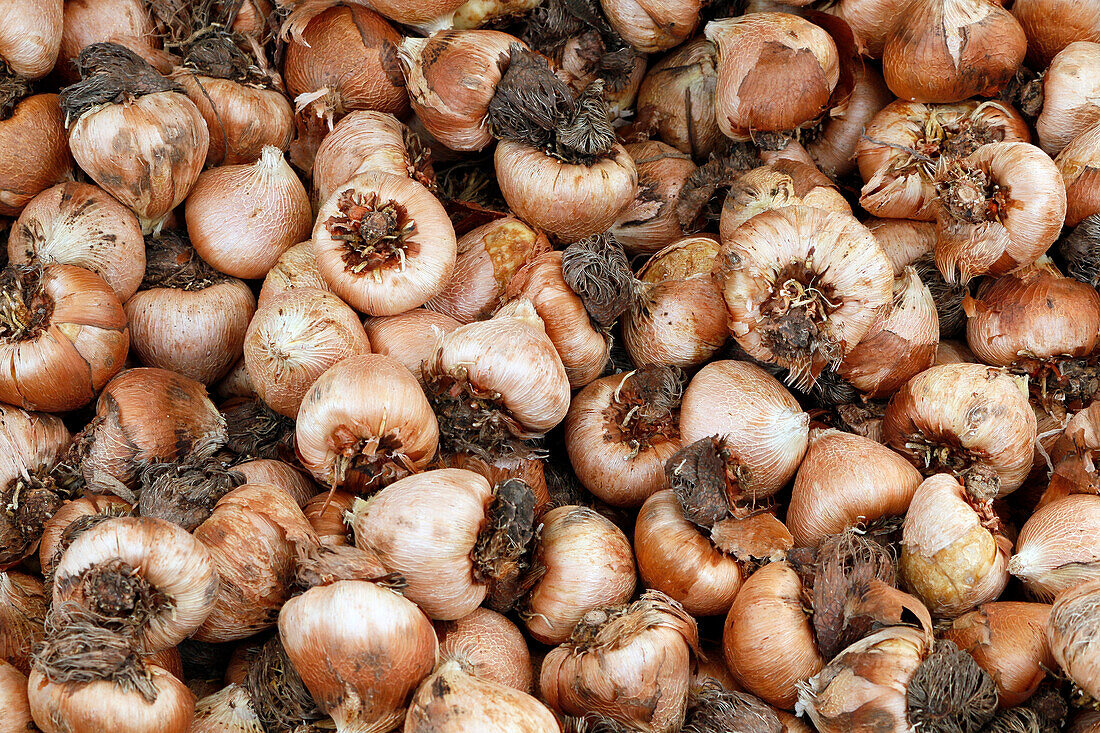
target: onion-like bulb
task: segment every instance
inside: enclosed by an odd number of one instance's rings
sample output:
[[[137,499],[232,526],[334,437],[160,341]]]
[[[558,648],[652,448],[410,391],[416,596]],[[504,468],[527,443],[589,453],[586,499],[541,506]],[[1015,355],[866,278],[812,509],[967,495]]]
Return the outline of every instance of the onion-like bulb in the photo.
[[[275,411],[288,417],[295,418],[304,395],[316,379],[330,367],[350,356],[370,353],[370,343],[356,313],[335,295],[315,288],[306,287],[287,291],[271,299],[257,311],[249,324],[244,341],[244,357],[250,378],[259,397]]]
[[[903,455],[926,476],[943,472],[960,474],[972,466],[986,466],[998,473],[1001,496],[1017,489],[1030,472],[1037,429],[1035,416],[1017,380],[1002,370],[978,364],[958,363],[935,366],[917,375],[899,389],[887,407],[883,423],[885,443]]]
[[[420,306],[441,291],[451,276],[457,251],[453,226],[439,201],[422,185],[410,179],[379,171],[368,171],[339,186],[319,210],[313,232],[312,243],[318,270],[334,292],[354,308],[369,315],[393,315]]]
[[[544,570],[531,591],[522,614],[528,632],[537,640],[549,644],[560,644],[568,639],[574,627],[589,611],[626,602],[634,594],[636,573],[629,541],[619,528],[601,515],[586,507],[569,505],[555,508],[543,516],[541,533],[536,550],[536,568]]]
[[[665,367],[644,367],[634,371],[602,378],[590,384],[574,397],[565,421],[565,444],[572,465],[581,483],[598,498],[614,506],[639,506],[654,492],[666,487],[664,464],[680,447],[678,420],[678,404],[682,387],[675,373]]]
[[[909,730],[906,689],[931,647],[928,635],[915,629],[902,626],[890,626],[851,645],[835,658],[821,671],[800,686],[796,709],[799,714],[808,717],[818,731],[832,733],[882,726],[884,730]]]
[[[982,604],[975,610],[955,619],[942,633],[942,637],[955,643],[961,649],[969,653],[982,668],[992,676],[997,685],[1000,705],[1007,708],[1022,704],[1034,694],[1054,664],[1046,634],[1047,622],[1051,609],[1047,604],[1004,601]]]
[[[540,675],[540,693],[552,707],[565,715],[582,715],[593,711],[636,730],[648,733],[673,733],[680,730],[684,722],[691,677],[692,655],[699,652],[697,623],[679,604],[658,591],[647,591],[633,604],[590,610],[578,623],[568,641],[549,652],[543,662]]]
[[[601,0],[600,5],[612,28],[626,43],[642,53],[656,53],[676,47],[692,35],[698,22],[700,11],[704,3],[700,0]]]
[[[697,526],[686,518],[675,494],[667,489],[650,495],[639,511],[634,530],[634,547],[638,570],[645,587],[663,592],[682,605],[687,612],[697,616],[709,616],[727,613],[742,583],[744,572],[735,558],[722,552]]]
[[[11,263],[22,264],[34,261],[72,265],[90,270],[104,279],[123,303],[138,289],[145,270],[145,246],[140,226],[134,214],[98,187],[86,183],[67,182],[43,191],[30,202],[13,225],[8,241],[8,256]]]
[[[1055,159],[1055,163],[1061,173],[1066,191],[1067,203],[1065,226],[1075,227],[1085,219],[1100,212],[1100,122],[1097,122],[1072,140]]]
[[[418,380],[423,381],[422,365],[438,348],[443,337],[458,328],[461,324],[450,316],[423,308],[417,308],[397,315],[372,317],[365,319],[364,326],[374,352],[394,358],[411,371]]]
[[[306,392],[299,409],[296,424],[296,447],[301,464],[324,486],[345,486],[354,491],[379,486],[423,469],[435,454],[439,435],[437,420],[415,377],[395,359],[377,354],[364,354],[346,358],[323,373]]]
[[[392,114],[368,110],[357,110],[344,117],[322,141],[317,151],[312,170],[313,202],[318,207],[330,198],[334,191],[355,176],[370,170],[377,170],[411,178],[427,185],[434,177],[430,161],[430,152],[415,134]]]
[[[82,49],[96,42],[110,41],[127,47],[151,63],[160,71],[166,73],[171,65],[172,56],[161,51],[153,20],[143,0],[104,0],[96,3],[70,2],[65,4],[61,40],[55,70],[56,75],[66,84],[79,80],[79,73],[76,67],[76,61]]]
[[[220,582],[221,591],[202,624],[193,634],[194,639],[205,642],[222,642],[247,638],[273,625],[279,610],[290,596],[297,562],[320,543],[293,497],[271,484],[246,484],[228,493],[219,500],[210,517],[194,530],[194,537],[205,546]]]
[[[1050,610],[1047,626],[1047,637],[1053,657],[1059,666],[1082,691],[1094,699],[1100,698],[1100,638],[1097,634],[1097,615],[1100,611],[1100,581],[1093,581],[1067,587],[1065,591],[1059,594]]]
[[[505,216],[470,230],[458,239],[455,265],[450,280],[440,293],[426,303],[425,307],[451,317],[464,324],[489,317],[504,301],[506,291],[512,278],[524,265],[552,249],[546,237],[514,217]]]
[[[353,533],[347,523],[345,513],[350,514],[354,507],[356,495],[342,491],[326,491],[312,497],[303,507],[303,512],[318,538],[321,545],[333,547],[353,545]]]
[[[234,277],[257,279],[263,277],[285,251],[295,244],[309,237],[313,219],[308,194],[278,147],[264,146],[258,160],[252,164],[230,165],[213,168],[200,175],[187,200],[186,207],[187,230],[193,245],[201,257],[217,270]]]
[[[311,287],[327,291],[331,290],[317,268],[315,256],[313,252],[311,241],[305,241],[294,245],[285,251],[271,268],[265,277],[257,301],[260,307],[272,298],[288,290],[301,287]]]
[[[288,656],[321,710],[332,717],[339,733],[361,733],[389,731],[401,723],[409,697],[435,665],[438,651],[436,638],[430,622],[414,604],[396,593],[367,581],[347,580],[313,588],[286,602],[279,614],[279,633]]]
[[[746,362],[730,361],[714,361],[702,368],[690,382],[684,393],[680,415],[681,444],[690,445],[707,437],[718,436],[727,455],[726,480],[736,476],[726,491],[731,501],[738,498],[759,499],[773,495],[792,478],[807,448],[809,418],[789,391],[773,377],[762,369]]]
[[[531,655],[526,640],[519,628],[503,615],[483,607],[479,607],[469,614],[457,620],[436,622],[435,627],[439,642],[440,655],[442,659],[458,661],[464,670],[482,680],[488,681],[524,692],[532,692],[533,674]]]
[[[750,140],[754,133],[790,131],[824,113],[831,94],[839,79],[839,60],[837,48],[831,36],[822,28],[801,17],[786,13],[748,13],[741,17],[709,22],[705,29],[705,36],[718,46],[717,85],[715,99],[717,124],[725,135],[736,140]]]
[[[28,699],[27,675],[7,662],[0,658],[0,703],[5,711],[4,733],[17,733],[36,730],[32,716]]]
[[[900,98],[921,102],[956,102],[975,96],[995,96],[1012,78],[1024,57],[1027,40],[1022,29],[1010,13],[999,4],[988,0],[913,0],[899,10],[897,23],[883,50],[883,72],[888,87]]]
[[[122,499],[112,495],[88,494],[63,504],[43,526],[39,547],[39,558],[42,571],[46,577],[52,577],[61,558],[73,540],[86,530],[109,518],[130,515],[133,509],[132,505]]]
[[[123,365],[129,347],[129,333],[126,314],[115,293],[104,279],[89,270],[67,264],[31,265],[11,265],[0,274],[0,291],[4,295],[0,309],[0,354],[8,366],[0,380],[0,400],[30,409],[58,412],[85,406]]]
[[[954,104],[926,104],[899,99],[885,106],[869,123],[855,150],[858,167],[865,184],[861,191],[860,204],[874,216],[931,220],[935,218],[934,205],[937,195],[933,180],[937,161],[942,157],[955,157],[968,155],[987,142],[1029,142],[1030,134],[1026,121],[1014,109],[1001,103],[970,100]]]
[[[1100,577],[1100,543],[1096,542],[1100,534],[1100,496],[1088,494],[1075,494],[1052,502],[1040,508],[1026,521],[1017,538],[1016,551],[1008,565],[1009,572],[1023,580],[1024,584],[1040,599],[1047,600],[1066,590]]]
[[[559,726],[556,718],[545,705],[527,693],[469,672],[461,661],[448,660],[443,662],[421,685],[411,700],[403,729],[404,733],[464,733],[471,730],[490,730],[502,733],[541,733],[558,730]]]
[[[901,545],[900,568],[908,586],[921,598],[932,613],[938,616],[954,617],[999,596],[1008,582],[1008,561],[1012,545],[1010,540],[1002,534],[999,521],[992,507],[998,482],[987,469],[976,469],[964,477],[963,484],[949,475],[939,474],[926,479],[915,491],[904,522]]]
[[[1061,435],[1056,435],[1053,446],[1044,445],[1053,465],[1048,486],[1039,503],[1040,507],[1071,494],[1100,494],[1100,476],[1097,472],[1096,460],[1100,453],[1100,403],[1093,401],[1088,407],[1078,412],[1066,423]]]
[[[139,368],[122,372],[105,386],[96,404],[96,416],[81,434],[81,469],[89,489],[126,496],[135,485],[139,468],[155,460],[174,460],[187,456],[198,458],[210,456],[225,444],[227,437],[225,420],[210,400],[202,384],[163,369]]]
[[[656,252],[685,235],[676,207],[681,192],[696,167],[689,156],[662,142],[644,141],[627,145],[626,150],[635,163],[638,175],[638,191],[634,200],[621,214],[611,231],[627,251],[633,254]]]
[[[936,265],[948,282],[968,282],[971,278],[985,274],[999,275],[1036,261],[1058,238],[1066,209],[1066,193],[1057,167],[1039,148],[1020,142],[986,144],[966,158],[942,163],[936,175],[936,186],[940,196],[935,206],[937,239],[935,250]]]
[[[255,310],[255,299],[246,283],[214,270],[200,257],[182,232],[171,230],[150,238],[146,244],[148,262],[140,288],[125,304],[134,350],[144,365],[165,369],[206,384],[222,379],[241,355],[246,330]]]
[[[30,674],[33,647],[43,639],[45,633],[43,625],[47,614],[47,601],[42,582],[34,576],[15,571],[0,572],[0,673],[9,665],[22,674]]]
[[[505,482],[493,490],[482,476],[467,470],[446,468],[410,476],[386,487],[368,501],[356,503],[350,520],[357,547],[375,552],[387,570],[405,577],[404,595],[417,604],[431,619],[452,620],[467,616],[482,603],[494,582],[514,582],[526,564],[526,549],[533,535],[534,494],[522,481]]]
[[[704,38],[696,38],[674,49],[650,67],[638,90],[636,112],[639,120],[651,120],[661,141],[696,159],[706,159],[724,139],[715,116],[714,98],[717,84],[717,50],[712,42]]]
[[[776,707],[791,710],[799,698],[798,684],[804,682],[820,671],[825,662],[817,649],[812,625],[803,605],[803,587],[798,575],[787,562],[776,562],[765,566],[748,577],[735,597],[725,623],[723,638],[725,658],[736,682],[748,691]]]
[[[69,448],[71,437],[60,417],[26,411],[0,403],[0,435],[6,448],[0,463],[0,500],[8,509],[0,514],[0,570],[13,566],[35,551],[45,524],[61,506],[69,488],[64,469],[59,475],[54,469]]]
[[[639,273],[638,296],[622,317],[622,341],[635,364],[661,364],[674,367],[687,368],[698,366],[714,355],[729,338],[729,324],[721,294],[710,273],[720,250],[717,240],[707,236],[696,236],[678,240],[653,255]]]
[[[812,433],[807,451],[795,477],[785,522],[798,546],[811,548],[830,535],[838,534],[850,527],[874,527],[877,523],[904,515],[908,509],[914,493],[922,480],[919,472],[895,452],[877,442],[861,436],[829,429]]]
[[[147,63],[128,49],[113,43],[98,43],[83,49],[78,60],[83,80],[64,90],[60,103],[69,121],[69,144],[80,167],[101,187],[135,212],[145,232],[159,230],[168,214],[187,196],[202,170],[209,144],[209,132],[198,108],[182,92],[182,87],[161,76]],[[133,100],[123,104],[113,101],[123,96]]]
[[[0,26],[3,30],[0,34],[0,59],[12,73],[32,80],[47,75],[56,63],[62,36],[63,14],[63,0],[44,0],[32,3],[23,3],[18,0],[5,0],[0,6]]]
[[[922,282],[915,269],[908,266],[894,282],[892,302],[851,352],[846,356],[836,371],[842,378],[865,395],[872,398],[883,398],[891,395],[909,379],[933,365],[940,336],[939,318],[935,302],[927,285]]]
[[[542,435],[562,421],[568,412],[570,397],[567,373],[533,306],[526,300],[520,299],[507,304],[490,320],[461,326],[442,338],[439,348],[423,363],[422,370],[428,396],[441,420],[442,440],[450,450],[491,457],[500,449],[524,451],[523,440]]]
[[[26,204],[40,192],[72,177],[72,160],[65,125],[65,117],[56,94],[34,94],[24,98],[5,91],[3,101],[0,105],[0,144],[7,153],[0,169],[0,215],[17,216]],[[8,80],[0,79],[6,87]]]
[[[246,688],[238,684],[230,684],[219,690],[196,701],[194,716],[189,733],[265,733],[265,729],[254,709],[251,697]]]
[[[864,224],[875,237],[893,266],[895,278],[903,274],[904,268],[932,255],[935,242],[935,227],[931,222],[917,221],[906,219],[871,219],[864,220]]]
[[[715,274],[725,299],[734,338],[754,358],[789,368],[791,380],[803,384],[811,384],[826,366],[839,363],[867,333],[879,315],[891,302],[893,287],[892,267],[873,236],[851,215],[827,212],[806,206],[794,206],[760,213],[723,241],[723,252],[715,264]]]
[[[62,556],[54,575],[53,604],[73,603],[88,611],[102,624],[131,630],[142,649],[152,652],[172,647],[198,629],[214,607],[219,595],[219,578],[207,549],[193,536],[177,525],[155,518],[120,517],[107,519],[77,537]]]
[[[826,211],[851,214],[851,208],[835,188],[832,182],[814,167],[801,161],[778,158],[768,165],[755,168],[744,173],[732,184],[723,204],[719,228],[720,236],[723,241],[729,241],[738,227],[762,211],[797,205],[811,206]]]
[[[493,138],[485,119],[492,99],[509,62],[511,45],[520,41],[509,34],[492,30],[441,30],[427,38],[407,37],[401,42],[398,53],[413,110],[427,131],[437,140],[451,150],[464,151],[478,151],[490,144]]]
[[[1070,44],[1056,56],[1043,76],[1043,107],[1035,123],[1040,147],[1053,158],[1076,137],[1100,119],[1100,109],[1095,102],[1100,93],[1100,84],[1096,79],[1100,71],[1100,43],[1078,41]]]
[[[1027,62],[1030,68],[1039,69],[1047,68],[1056,54],[1075,41],[1087,41],[1100,42],[1100,8],[1089,2],[1081,3],[1063,0],[1021,0],[1012,4],[1012,13],[1025,32],[1028,40]],[[1058,17],[1058,23],[1048,22],[1051,17]]]
[[[849,173],[856,168],[855,155],[869,124],[880,111],[893,101],[894,97],[887,88],[880,72],[869,65],[856,64],[852,91],[849,97],[830,109],[824,118],[820,132],[805,143],[805,148],[819,168],[831,178],[836,179]],[[833,7],[844,7],[842,2]]]

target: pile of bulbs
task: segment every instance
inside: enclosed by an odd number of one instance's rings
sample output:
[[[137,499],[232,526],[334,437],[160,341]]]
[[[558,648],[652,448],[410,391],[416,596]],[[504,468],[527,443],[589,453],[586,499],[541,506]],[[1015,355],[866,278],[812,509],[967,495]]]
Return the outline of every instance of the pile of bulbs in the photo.
[[[8,231],[0,310],[0,731],[59,733],[620,733],[1039,733],[1100,731],[1100,42],[1099,0],[747,0],[0,0],[0,214]]]

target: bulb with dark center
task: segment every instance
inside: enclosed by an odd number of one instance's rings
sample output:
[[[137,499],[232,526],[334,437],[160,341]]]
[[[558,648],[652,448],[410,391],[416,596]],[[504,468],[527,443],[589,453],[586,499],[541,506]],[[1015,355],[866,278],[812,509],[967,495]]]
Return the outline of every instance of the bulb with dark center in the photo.
[[[339,426],[334,432],[332,438],[334,448],[338,455],[335,471],[335,485],[343,484],[350,474],[360,474],[368,485],[377,481],[387,483],[417,470],[412,461],[402,450],[402,440],[392,433],[386,432],[384,426],[379,436],[359,437],[343,426]]]
[[[386,267],[396,268],[403,272],[408,257],[417,255],[418,246],[409,239],[416,230],[416,223],[408,218],[406,208],[393,201],[381,201],[377,194],[362,195],[350,188],[341,193],[337,204],[340,214],[329,218],[324,224],[334,239],[344,242],[343,260],[348,271],[356,274],[366,271],[377,272]]]
[[[937,176],[936,187],[944,208],[957,220],[973,224],[999,220],[1006,207],[1007,193],[998,185],[993,183],[988,173],[978,169],[970,169],[959,163],[951,163]]]
[[[775,281],[780,284],[761,308],[762,312],[769,321],[764,334],[765,343],[771,351],[784,360],[794,363],[806,362],[814,352],[820,352],[830,363],[840,358],[837,346],[828,337],[823,327],[828,318],[840,305],[832,298],[832,288],[820,282],[818,276],[802,263],[788,267]]]
[[[631,447],[629,458],[634,458],[640,453],[647,450],[656,442],[664,440],[679,440],[677,414],[682,388],[675,372],[667,367],[657,366],[645,366],[622,380],[604,414],[606,427],[605,440],[624,443]]]
[[[32,339],[38,336],[48,324],[53,311],[53,301],[41,288],[42,271],[40,267],[30,266],[10,266],[0,276],[0,339],[10,343]]]
[[[120,560],[116,560],[94,566],[79,576],[79,583],[90,610],[107,619],[114,620],[125,626],[139,626],[169,604],[168,599],[140,575],[135,568]]]

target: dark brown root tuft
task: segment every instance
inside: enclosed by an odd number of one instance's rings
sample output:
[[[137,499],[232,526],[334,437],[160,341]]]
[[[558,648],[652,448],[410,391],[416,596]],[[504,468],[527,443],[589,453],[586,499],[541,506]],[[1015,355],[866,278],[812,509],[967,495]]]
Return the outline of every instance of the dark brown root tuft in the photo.
[[[498,484],[488,514],[488,522],[480,534],[474,550],[475,574],[479,577],[490,581],[489,604],[495,611],[504,612],[512,609],[529,588],[524,580],[532,563],[532,545],[536,535],[535,522],[535,496],[533,491],[523,480],[512,478]]]
[[[145,240],[147,262],[146,269],[140,289],[168,288],[194,292],[231,279],[229,276],[215,270],[202,259],[194,249],[185,230],[164,230],[158,234],[147,236]]]
[[[167,91],[184,93],[183,87],[165,77],[137,54],[118,44],[107,42],[102,42],[86,46],[80,53],[75,64],[81,76],[80,81],[62,90],[60,94],[60,103],[69,124],[97,106],[115,103],[127,103],[145,95]]]
[[[781,733],[785,728],[771,707],[749,694],[727,690],[713,680],[708,680],[692,691],[683,733],[726,733],[731,730],[740,733]]]
[[[0,273],[0,340],[9,343],[33,339],[43,332],[48,325],[54,309],[54,302],[42,288],[43,267],[39,264],[31,265],[10,265]]]
[[[312,697],[286,653],[278,637],[274,635],[258,649],[250,654],[250,664],[244,685],[251,696],[256,713],[266,730],[298,731],[300,726],[306,726],[306,730],[312,730],[310,724],[326,717],[317,707]]]
[[[191,532],[210,516],[218,500],[230,491],[245,483],[245,476],[239,472],[227,470],[221,462],[215,459],[199,459],[176,463],[155,463],[148,466],[141,472],[138,511],[139,516],[160,518],[178,525]]]
[[[855,600],[869,581],[875,578],[893,587],[896,580],[896,570],[893,559],[886,548],[853,529],[824,539],[818,550],[813,585],[813,621],[818,647],[825,659],[830,660],[842,650],[871,632],[873,621],[870,617],[853,615],[856,608]]]
[[[719,522],[734,515],[734,504],[751,480],[748,469],[737,464],[726,447],[723,439],[717,435],[701,439],[679,450],[666,462],[665,471],[668,482],[678,499],[685,518],[702,528],[709,529]]]
[[[257,458],[281,460],[291,462],[295,461],[294,436],[295,425],[293,420],[273,411],[259,399],[232,401],[222,406],[221,411],[226,420],[228,439],[226,447],[242,460]]]
[[[595,235],[569,245],[564,251],[562,257],[562,274],[566,283],[581,299],[593,323],[602,330],[609,330],[617,318],[631,306],[635,299],[636,281],[630,268],[628,259],[621,245],[610,233]]]
[[[511,416],[503,405],[501,394],[481,391],[467,381],[464,373],[453,375],[445,374],[426,377],[425,392],[439,420],[440,446],[446,451],[469,454],[490,462],[504,456],[531,457],[543,455],[531,441],[542,436],[528,432]]]
[[[31,82],[8,71],[5,64],[0,60],[0,121],[10,119],[17,105],[32,92]]]
[[[1061,241],[1059,249],[1066,262],[1066,271],[1069,276],[1095,287],[1100,287],[1100,214],[1094,214],[1085,218],[1067,235]]]
[[[344,243],[342,257],[347,271],[356,274],[388,268],[405,269],[406,258],[417,255],[420,247],[409,238],[416,232],[416,225],[403,206],[393,201],[381,201],[377,194],[361,195],[351,187],[341,193],[337,203],[339,214],[329,217],[324,224],[331,237]]]
[[[914,262],[913,266],[921,280],[930,290],[937,310],[940,327],[940,334],[942,339],[954,338],[964,333],[967,318],[962,304],[969,291],[965,284],[948,283],[936,266],[932,254],[927,254]]]
[[[908,718],[911,725],[929,733],[976,733],[996,715],[998,700],[997,687],[992,677],[979,666],[970,655],[962,651],[951,641],[942,640],[936,642],[934,653],[922,662],[909,683],[907,691]]]

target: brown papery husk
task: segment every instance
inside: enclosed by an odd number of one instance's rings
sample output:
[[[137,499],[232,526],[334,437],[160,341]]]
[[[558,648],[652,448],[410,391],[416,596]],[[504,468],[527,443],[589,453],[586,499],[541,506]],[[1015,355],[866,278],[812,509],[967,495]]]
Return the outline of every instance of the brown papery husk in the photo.
[[[909,683],[907,692],[909,721],[924,730],[952,730],[977,731],[995,716],[998,706],[997,688],[992,676],[979,666],[966,652],[962,651],[950,640],[936,641],[933,653],[919,666]]]
[[[285,251],[271,268],[265,277],[256,303],[260,307],[277,295],[288,290],[300,287],[313,287],[327,291],[331,290],[317,268],[311,242],[307,240],[294,245]]]
[[[95,272],[109,284],[123,304],[132,296],[139,286],[145,270],[145,245],[136,216],[103,190],[86,183],[66,182],[53,187],[39,195],[26,207],[12,226],[8,241],[9,262],[21,264],[34,260],[80,266]]]
[[[667,486],[664,468],[666,462],[679,447],[678,410],[682,389],[680,375],[668,367],[647,366],[631,372],[603,378],[587,386],[573,399],[565,423],[565,445],[578,478],[591,493],[614,506],[639,506],[652,493]]]
[[[1042,109],[1035,123],[1040,147],[1053,158],[1076,137],[1100,119],[1100,112],[1094,100],[1100,90],[1095,81],[1097,73],[1100,69],[1100,50],[1095,43],[1079,38],[1061,50],[1051,62],[1042,78]]]
[[[1057,0],[1048,3],[1043,0],[1022,0],[1012,5],[1012,13],[1025,32],[1028,39],[1027,64],[1030,68],[1041,69],[1046,68],[1054,57],[1069,44],[1076,41],[1100,41],[1100,13],[1096,7]],[[1044,22],[1051,12],[1058,14],[1060,22],[1055,24]]]
[[[811,621],[804,607],[803,597],[805,590],[797,572],[785,561],[766,565],[748,577],[735,597],[724,627],[723,642],[726,661],[735,680],[741,687],[774,706],[788,710],[793,709],[798,698],[797,684],[818,672],[825,662],[817,648]]]
[[[456,260],[451,279],[441,292],[425,303],[425,308],[445,314],[464,324],[489,317],[504,302],[506,290],[517,271],[537,257],[552,250],[547,237],[514,217],[506,216],[487,223],[468,232],[458,239]]]
[[[536,516],[540,516],[551,507],[552,503],[547,482],[546,470],[543,460],[536,455],[523,458],[516,456],[506,457],[498,457],[490,461],[466,453],[443,453],[437,456],[440,467],[461,468],[481,474],[493,487],[510,478],[521,479],[534,493]]]
[[[868,397],[881,399],[892,395],[904,382],[934,364],[936,346],[940,339],[940,327],[936,304],[928,287],[922,283],[914,268],[908,266],[895,281],[892,302],[857,345],[844,359],[837,370],[838,374]]]
[[[251,697],[246,689],[238,684],[230,684],[215,692],[203,697],[196,702],[194,719],[189,733],[264,733],[265,730],[254,708]]]
[[[799,685],[797,711],[811,720],[817,730],[823,733],[840,733],[854,726],[882,725],[904,730],[908,726],[906,693],[909,682],[931,648],[931,641],[925,633],[908,627],[898,626],[881,630],[851,645],[835,658],[819,673]]]
[[[676,204],[681,190],[696,167],[689,156],[662,142],[644,141],[626,145],[626,151],[634,160],[639,176],[638,193],[634,201],[621,215],[611,231],[628,252],[633,254],[654,253],[684,236],[685,232],[678,217]]]
[[[24,675],[30,673],[33,648],[42,640],[45,634],[44,625],[47,613],[47,601],[42,582],[32,575],[10,570],[0,573],[0,659],[9,664]]]
[[[846,100],[830,109],[826,114],[817,133],[809,135],[803,144],[809,154],[825,174],[834,179],[851,173],[856,168],[855,153],[867,126],[878,112],[894,99],[880,73],[872,66],[856,61],[853,69],[854,80],[850,96]],[[843,7],[843,2],[834,7]]]
[[[40,192],[72,177],[73,165],[65,125],[65,117],[56,94],[36,94],[25,97],[26,87],[18,83],[14,88],[0,80],[0,144],[9,152],[0,168],[0,215],[15,217]]]
[[[636,109],[640,126],[643,120],[649,120],[660,139],[684,153],[703,160],[723,143],[724,137],[718,127],[714,112],[713,99],[717,82],[715,45],[704,38],[696,38],[674,49],[650,67],[638,91]]]
[[[1067,145],[1054,161],[1062,175],[1067,195],[1066,225],[1075,227],[1091,216],[1100,212],[1100,172],[1100,123],[1096,123],[1083,132]]]
[[[55,0],[10,9],[7,15],[8,23],[0,43],[0,52],[12,73],[31,79],[36,79],[45,76],[54,66],[61,38],[63,18],[63,6]]]
[[[1100,582],[1095,580],[1070,587],[1058,595],[1051,609],[1047,624],[1047,637],[1054,660],[1080,690],[1094,700],[1100,698],[1100,669],[1097,652],[1096,616],[1100,606]]]
[[[956,104],[927,104],[899,99],[884,107],[871,121],[856,148],[857,164],[865,184],[861,191],[860,204],[874,216],[929,221],[936,219],[933,206],[937,194],[932,179],[940,157],[967,156],[983,144],[994,142],[1030,141],[1030,132],[1026,122],[1012,107],[999,102],[962,101]]]
[[[439,642],[441,659],[458,661],[466,671],[479,678],[529,693],[533,688],[533,670],[530,650],[522,633],[517,626],[504,616],[487,608],[479,607],[463,618],[450,621],[437,621],[434,625]]]
[[[193,531],[210,516],[216,504],[223,496],[246,482],[245,475],[227,468],[216,459],[185,460],[177,463],[165,462],[155,462],[144,468],[141,473],[137,511],[142,516],[157,517],[179,525],[188,531]]]
[[[30,709],[27,687],[27,675],[22,672],[0,658],[0,701],[6,713],[5,725],[10,733],[17,733],[36,730]]]
[[[77,438],[77,446],[82,460],[81,469],[90,489],[113,494],[132,502],[138,472],[142,465],[155,459],[173,460],[186,456],[201,457],[211,455],[226,442],[225,420],[207,397],[205,388],[199,383],[163,369],[139,368],[124,371],[106,385],[97,402],[96,416]]]
[[[1094,540],[1100,530],[1100,496],[1088,494],[1074,494],[1047,504],[1032,514],[1021,529],[1016,544],[1016,551],[1008,565],[1009,572],[1022,579],[1030,591],[1039,599],[1049,601],[1061,592],[1100,577],[1100,549]]]
[[[1040,507],[1071,494],[1100,494],[1100,478],[1097,474],[1095,464],[1096,452],[1100,447],[1100,423],[1100,404],[1094,402],[1068,420],[1061,435],[1056,435],[1054,444],[1049,447],[1049,456],[1054,466],[1048,486],[1039,503]]]
[[[786,515],[786,523],[798,546],[812,546],[828,536],[839,533],[850,527],[870,527],[883,520],[902,516],[907,510],[913,494],[922,480],[919,472],[895,452],[869,438],[835,430],[815,431],[811,437],[809,447],[796,475]]]
[[[941,159],[934,179],[939,197],[934,206],[937,236],[935,263],[948,282],[966,282],[982,274],[1000,275],[1036,261],[1058,238],[1066,210],[1066,190],[1056,165],[1038,148],[1022,141],[986,144],[967,157],[956,160]]]
[[[320,490],[303,469],[286,461],[271,459],[254,459],[233,465],[233,470],[244,474],[247,483],[262,483],[271,484],[281,488],[294,498],[299,506],[304,507]]]
[[[770,511],[756,511],[744,516],[733,516],[715,523],[710,532],[711,542],[723,552],[742,562],[749,564],[756,562],[781,560],[785,558],[787,552],[793,548],[794,542],[785,525]],[[735,515],[742,512],[735,510]]]
[[[0,400],[29,409],[59,412],[85,406],[123,365],[129,344],[129,333],[126,316],[118,297],[105,280],[91,271],[70,264],[9,265],[0,275],[0,295],[4,299],[0,321],[0,353],[10,366],[0,380]]]
[[[107,0],[107,2],[91,4],[71,3],[66,6],[60,46],[53,72],[63,82],[67,84],[80,80],[75,63],[82,49],[96,42],[111,41],[127,47],[142,57],[162,73],[168,73],[176,60],[172,54],[163,52],[161,40],[157,35],[153,19],[144,0]]]
[[[693,652],[698,654],[698,632],[695,622],[678,603],[658,591],[646,591],[640,600],[630,605],[589,611],[578,623],[569,641],[553,650],[546,657],[541,668],[540,691],[550,705],[564,714],[581,715],[592,711],[645,732],[670,733],[680,729],[684,721],[691,677],[690,662]]]
[[[915,265],[925,255],[931,256],[935,242],[935,229],[932,223],[907,219],[869,218],[863,223],[875,237],[893,266],[895,278],[899,277],[908,265]]]
[[[1046,627],[1051,608],[1049,604],[1003,601],[982,604],[979,608],[953,620],[950,626],[941,632],[943,637],[957,644],[959,648],[969,653],[975,660],[996,682],[1001,706],[1007,708],[1023,704],[1034,694],[1055,664],[1046,636]]]
[[[451,660],[442,663],[423,683],[411,699],[403,730],[407,733],[457,733],[479,729],[499,731],[503,733],[538,733],[559,728],[557,720],[547,707],[527,693],[471,673],[462,662]]]
[[[334,547],[352,545],[355,538],[344,514],[353,511],[356,495],[338,490],[336,491],[324,491],[309,499],[303,507],[303,512],[317,536],[322,546]]]
[[[233,398],[222,404],[221,410],[226,422],[228,438],[225,447],[241,460],[250,459],[293,461],[295,456],[294,423],[292,419],[275,412],[260,399]]]
[[[723,202],[719,227],[720,237],[726,241],[733,237],[737,228],[760,212],[786,206],[803,205],[813,206],[823,210],[851,214],[851,208],[836,189],[834,183],[809,163],[779,158],[768,165],[750,169],[731,183],[729,192]]]
[[[52,580],[53,573],[64,552],[76,537],[83,532],[108,518],[129,515],[132,511],[131,504],[113,495],[86,494],[81,497],[65,503],[44,525],[39,546],[39,560],[41,571],[46,578]]]
[[[435,352],[444,336],[463,325],[452,317],[424,308],[417,308],[392,316],[371,317],[364,320],[364,326],[374,352],[394,358],[409,369],[419,381],[423,382],[422,365]]]
[[[553,343],[567,373],[571,388],[581,387],[595,380],[602,372],[607,362],[610,345],[609,337],[589,318],[582,299],[567,285],[563,275],[563,254],[559,251],[552,251],[537,256],[513,276],[506,289],[506,298],[524,298],[529,300],[542,320],[546,334]]]
[[[917,375],[899,389],[887,407],[883,423],[885,443],[903,455],[926,476],[945,471],[958,474],[975,464],[992,468],[999,476],[1001,496],[1010,493],[1020,486],[1030,471],[1034,452],[1033,447],[1037,430],[1034,414],[1016,379],[1003,370],[978,364],[957,363],[935,366]]]

